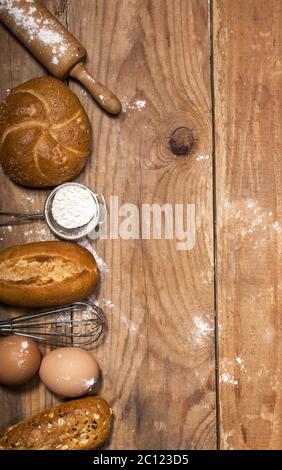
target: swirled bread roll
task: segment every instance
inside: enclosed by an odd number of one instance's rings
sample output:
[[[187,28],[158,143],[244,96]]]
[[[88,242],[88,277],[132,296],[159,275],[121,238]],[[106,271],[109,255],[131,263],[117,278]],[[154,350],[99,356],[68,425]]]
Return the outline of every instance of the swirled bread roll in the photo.
[[[11,179],[22,185],[33,187],[43,187],[54,186],[73,179],[82,171],[90,151],[91,141],[91,127],[84,109],[75,94],[60,80],[50,77],[40,77],[31,80],[13,89],[10,94],[0,108],[0,161],[4,170]]]

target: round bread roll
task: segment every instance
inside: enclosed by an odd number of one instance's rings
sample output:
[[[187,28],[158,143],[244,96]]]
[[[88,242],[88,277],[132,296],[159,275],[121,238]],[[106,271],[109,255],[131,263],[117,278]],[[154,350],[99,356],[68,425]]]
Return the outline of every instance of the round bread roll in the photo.
[[[57,79],[50,77],[39,77],[26,82],[12,90],[10,94],[0,108],[0,160],[4,170],[11,179],[22,185],[33,187],[50,187],[69,181],[79,175],[85,164],[90,151],[91,139],[91,128],[89,120],[78,98],[64,83]]]

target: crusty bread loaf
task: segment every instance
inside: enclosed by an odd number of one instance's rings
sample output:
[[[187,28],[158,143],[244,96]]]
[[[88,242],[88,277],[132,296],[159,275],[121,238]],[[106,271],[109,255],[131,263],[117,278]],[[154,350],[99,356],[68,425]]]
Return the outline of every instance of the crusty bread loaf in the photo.
[[[52,409],[43,412],[35,416],[28,421],[19,423],[7,429],[0,432],[0,449],[5,450],[82,450],[95,449],[101,447],[109,435],[111,424],[112,411],[106,401],[99,397],[88,397],[81,399],[68,402],[59,405]]]
[[[86,249],[79,245],[67,242],[52,241],[48,242],[41,242],[15,246],[0,251],[0,302],[15,306],[37,308],[61,305],[84,299],[94,292],[99,276],[97,265],[93,255]]]
[[[75,94],[60,80],[50,77],[39,77],[25,83],[12,90],[10,94],[0,108],[0,160],[4,170],[13,180],[22,185],[34,187],[43,187],[54,186],[73,179],[82,171],[90,151],[91,139],[91,127],[87,116],[81,104]]]

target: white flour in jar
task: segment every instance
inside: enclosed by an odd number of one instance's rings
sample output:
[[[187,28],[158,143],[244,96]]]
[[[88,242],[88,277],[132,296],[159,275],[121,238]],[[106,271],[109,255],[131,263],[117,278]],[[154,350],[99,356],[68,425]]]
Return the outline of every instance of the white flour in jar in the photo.
[[[97,206],[91,194],[88,190],[78,186],[67,186],[58,190],[54,197],[52,205],[52,215],[56,222],[61,226],[67,229],[73,229],[81,227],[89,223],[97,213]]]

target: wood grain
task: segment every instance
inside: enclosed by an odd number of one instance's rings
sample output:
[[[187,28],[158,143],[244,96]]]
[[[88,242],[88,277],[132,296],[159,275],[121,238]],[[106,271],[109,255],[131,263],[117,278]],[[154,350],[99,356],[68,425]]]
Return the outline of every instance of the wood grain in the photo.
[[[108,332],[103,345],[93,349],[103,371],[103,378],[99,392],[113,405],[115,422],[110,449],[216,448],[215,411],[214,313],[213,258],[212,157],[208,0],[202,0],[79,0],[70,0],[66,11],[67,2],[49,1],[48,5],[52,7],[87,48],[89,56],[88,69],[122,98],[124,111],[118,118],[112,118],[102,112],[86,92],[73,81],[71,86],[78,94],[89,115],[94,134],[92,155],[87,168],[78,180],[105,194],[108,203],[111,196],[118,196],[120,204],[131,203],[141,209],[143,203],[196,204],[196,245],[189,251],[176,250],[177,239],[165,240],[101,240],[90,243],[104,261],[102,285],[98,300],[105,309],[108,319]],[[51,395],[35,382],[16,391],[2,390],[1,419],[3,426],[51,405]],[[5,75],[0,76],[2,97],[6,89],[44,72],[7,32],[0,28],[1,41],[9,46],[0,50]],[[47,192],[30,191],[15,186],[1,174],[2,204],[6,208],[39,209]],[[11,232],[3,232],[3,244],[32,241],[42,237],[34,228],[16,228]],[[50,238],[50,234],[44,231],[43,238]]]
[[[4,100],[11,89],[24,82],[37,76],[47,75],[46,72],[23,46],[0,24],[0,44],[6,46],[0,47],[0,61],[1,65],[0,84],[0,101]],[[1,396],[0,417],[1,428],[21,419],[25,419],[35,413],[56,403],[55,397],[46,390],[36,377],[28,384],[14,388],[1,387],[0,398]],[[14,183],[5,175],[0,166],[0,187],[1,194],[0,207],[6,210],[35,211],[42,210],[46,197],[49,192],[48,190],[37,190],[20,187]],[[54,237],[44,222],[4,228],[0,228],[0,244],[1,248],[12,245],[51,239]],[[57,16],[59,20],[65,23],[66,19],[66,2],[62,0],[48,0],[43,3]],[[10,314],[19,314],[21,310],[7,309],[1,306],[1,318]],[[43,352],[46,350],[41,348]]]
[[[282,194],[281,189],[282,167],[280,158],[282,138],[281,78],[282,74],[282,34],[281,30],[282,4],[274,0],[238,1],[215,0],[214,5],[214,31],[216,158],[218,250],[218,289],[219,341],[220,420],[221,448],[226,449],[282,449],[282,417],[281,370],[282,348],[281,311],[282,265],[281,252]]]
[[[195,247],[190,251],[176,251],[176,240],[100,240],[92,244],[109,268],[104,277],[99,300],[112,308],[105,308],[109,323],[109,332],[103,347],[96,352],[103,371],[102,395],[112,403],[115,416],[115,425],[110,447],[114,449],[131,448],[149,449],[214,448],[216,444],[214,376],[213,275],[212,197],[211,118],[210,77],[208,33],[208,2],[204,0],[148,1],[84,0],[79,2],[79,15],[76,1],[70,1],[69,27],[80,39],[88,51],[89,59],[87,66],[90,72],[109,87],[122,99],[124,111],[118,119],[110,118],[101,111],[79,85],[73,84],[72,88],[78,93],[89,114],[94,133],[93,154],[86,172],[81,176],[80,181],[105,194],[108,202],[111,195],[118,196],[120,204],[131,203],[140,208],[145,203],[196,203],[197,223],[197,235]],[[194,144],[190,145],[192,131]]]

